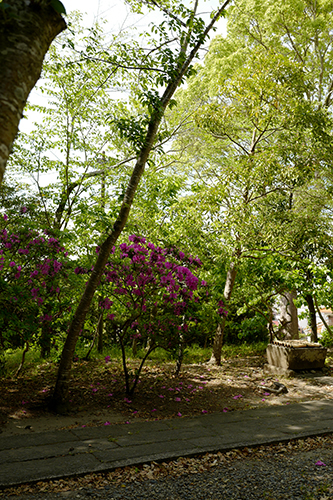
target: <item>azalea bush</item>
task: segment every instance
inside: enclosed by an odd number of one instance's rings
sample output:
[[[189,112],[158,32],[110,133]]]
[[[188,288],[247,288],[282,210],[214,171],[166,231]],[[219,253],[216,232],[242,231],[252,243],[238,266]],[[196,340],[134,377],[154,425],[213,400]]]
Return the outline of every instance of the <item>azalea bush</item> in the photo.
[[[105,321],[110,323],[113,333],[121,348],[127,396],[132,395],[137,385],[142,368],[149,355],[158,347],[172,351],[191,342],[191,332],[195,329],[200,302],[209,295],[207,283],[200,280],[191,270],[198,270],[202,265],[198,257],[193,257],[173,248],[163,249],[147,242],[145,238],[131,235],[128,242],[113,248],[111,259],[106,266],[99,290],[103,297],[99,305],[105,316]],[[138,370],[134,374],[130,373],[127,367],[126,349],[134,342],[146,348]],[[82,275],[88,271],[78,267],[75,272]],[[219,314],[226,314],[220,303],[218,309]]]
[[[65,249],[57,238],[48,233],[28,228],[24,220],[26,208],[21,207],[21,225],[16,219],[12,224],[5,213],[2,218],[0,230],[0,342],[2,349],[28,347],[31,343],[40,345],[45,352],[49,350],[56,323],[65,311],[69,309],[70,305],[64,294],[68,275],[68,257]]]

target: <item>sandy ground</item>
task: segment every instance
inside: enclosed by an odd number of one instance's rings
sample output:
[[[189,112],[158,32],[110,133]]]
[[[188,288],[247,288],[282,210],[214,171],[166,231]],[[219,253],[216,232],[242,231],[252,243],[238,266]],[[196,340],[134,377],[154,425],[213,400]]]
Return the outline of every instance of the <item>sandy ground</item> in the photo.
[[[84,426],[97,426],[102,425],[107,421],[113,424],[124,423],[124,415],[108,410],[101,410],[100,412],[92,411],[84,411],[78,412],[74,415],[56,415],[49,414],[33,418],[27,417],[23,419],[19,416],[13,415],[6,419],[0,429],[0,438],[6,436],[21,434],[24,435],[33,432],[42,432],[59,430],[64,429],[69,429]]]

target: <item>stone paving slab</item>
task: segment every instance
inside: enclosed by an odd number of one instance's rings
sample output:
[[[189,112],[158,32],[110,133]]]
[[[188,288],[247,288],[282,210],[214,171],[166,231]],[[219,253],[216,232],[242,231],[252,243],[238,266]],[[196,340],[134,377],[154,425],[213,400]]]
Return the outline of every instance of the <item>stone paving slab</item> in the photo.
[[[1,437],[0,434],[0,451],[8,449],[25,447],[42,445],[45,444],[55,444],[61,442],[73,441],[78,439],[72,432],[68,430],[58,431],[40,432],[40,433],[27,430],[26,434],[22,434],[18,435]]]
[[[71,430],[72,433],[80,439],[92,439],[111,436],[115,438],[128,435],[128,433],[133,431],[133,424],[121,424],[117,425],[103,426],[98,427],[76,428]],[[151,426],[152,422],[140,422],[135,424],[135,431],[146,432],[151,432]],[[163,431],[168,429],[171,427],[166,423],[169,421],[154,421],[154,432]]]
[[[0,487],[4,487],[28,482],[73,476],[90,472],[107,471],[119,467],[187,456],[208,452],[224,451],[245,446],[256,446],[260,444],[269,444],[301,437],[320,435],[324,433],[333,433],[333,400],[323,400],[275,407],[268,407],[244,411],[206,415],[190,418],[179,418],[170,420],[146,422],[89,428],[78,428],[69,430],[35,433],[28,430],[26,434],[0,438]]]
[[[81,453],[86,453],[90,452],[89,444],[76,441],[55,443],[51,445],[25,446],[18,449],[8,449],[0,452],[0,464],[11,462],[24,462],[42,459],[46,459],[59,456],[71,455]]]
[[[143,457],[153,454],[155,455],[163,451],[178,457],[186,453],[189,443],[185,441],[169,441],[163,444],[154,442],[147,444],[143,444],[130,447],[116,449],[111,451],[107,450],[104,452],[95,452],[94,456],[102,462],[113,464],[111,463],[122,458]],[[199,447],[192,442],[189,447],[199,453]]]
[[[43,478],[48,480],[53,479],[88,473],[96,469],[97,471],[100,463],[92,454],[83,454],[81,455],[55,457],[47,460],[32,460],[24,463],[20,466],[12,463],[1,465],[0,480],[1,487],[15,485],[23,483],[39,481]]]
[[[121,447],[128,446],[138,445],[144,443],[162,443],[166,441],[173,441],[178,440],[180,441],[198,437],[198,429],[189,428],[187,429],[168,429],[164,431],[160,431],[156,433],[144,433],[136,432],[126,436],[116,438],[115,442]],[[218,434],[218,431],[212,431],[211,428],[200,427],[200,436],[209,436]]]

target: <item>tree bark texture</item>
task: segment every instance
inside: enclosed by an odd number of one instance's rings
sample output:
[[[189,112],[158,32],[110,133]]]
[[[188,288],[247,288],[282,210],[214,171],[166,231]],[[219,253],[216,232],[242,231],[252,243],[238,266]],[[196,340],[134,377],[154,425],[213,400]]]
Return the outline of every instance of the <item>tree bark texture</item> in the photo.
[[[179,338],[178,353],[175,370],[175,375],[178,376],[180,372],[182,366],[184,355],[184,339],[182,334],[180,331]]]
[[[214,339],[213,350],[209,363],[219,366],[221,365],[221,353],[223,344],[224,330],[225,326],[226,318],[224,317],[217,327]],[[231,297],[236,278],[237,272],[236,262],[231,262],[227,274],[226,281],[224,291],[224,299],[226,304],[228,303]]]
[[[153,146],[162,119],[169,103],[196,55],[206,39],[209,33],[231,0],[226,0],[214,16],[184,62],[180,64],[176,73],[172,76],[157,106],[151,116],[144,144],[139,154],[126,190],[125,195],[118,216],[110,233],[101,246],[97,260],[68,330],[66,341],[62,352],[55,389],[52,397],[51,406],[58,411],[65,411],[68,404],[69,386],[71,374],[71,364],[76,344],[92,299],[99,283],[110,254],[127,221],[137,188],[144,172],[146,163]]]
[[[310,317],[311,335],[311,341],[314,342],[318,342],[317,328],[316,313],[315,306],[312,295],[308,293],[305,297],[308,307]]]
[[[1,73],[0,84],[0,184],[1,184],[7,163],[29,93],[35,85],[41,73],[44,57],[51,43],[58,34],[66,28],[66,24],[62,16],[49,5],[47,1],[8,0],[9,6],[6,10],[0,7],[0,69]]]
[[[296,299],[296,291],[290,291],[292,292],[287,291],[281,296],[280,311],[280,322],[282,327],[282,331],[284,339],[288,340],[293,339],[298,339],[299,337],[297,308],[294,304],[293,300]]]
[[[145,146],[142,149],[131,176],[119,213],[112,230],[101,246],[99,252],[98,257],[78,306],[76,310],[68,331],[67,337],[63,349],[58,371],[56,384],[53,396],[50,404],[53,409],[59,412],[67,411],[68,401],[69,387],[71,375],[71,366],[76,344],[82,328],[85,318],[111,252],[127,221],[137,187],[143,174],[146,162],[153,145],[162,116],[163,115],[159,114],[152,119],[148,129]]]

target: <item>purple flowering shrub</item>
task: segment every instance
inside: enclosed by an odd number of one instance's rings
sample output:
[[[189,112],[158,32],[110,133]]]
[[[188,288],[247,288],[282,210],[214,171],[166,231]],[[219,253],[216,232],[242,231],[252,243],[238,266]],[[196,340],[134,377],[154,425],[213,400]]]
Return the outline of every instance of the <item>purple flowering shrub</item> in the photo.
[[[24,225],[18,229],[16,220],[15,229],[11,229],[7,215],[3,215],[0,228],[0,344],[2,348],[16,348],[34,342],[41,344],[45,342],[49,343],[52,336],[52,329],[55,322],[61,315],[66,306],[61,299],[61,289],[65,280],[67,279],[66,262],[67,253],[57,238],[51,235],[34,230],[27,229]],[[25,213],[24,206],[20,214]]]
[[[145,361],[151,352],[158,347],[173,351],[178,347],[181,334],[182,342],[189,342],[191,338],[190,325],[195,325],[194,310],[194,305],[199,303],[201,295],[206,295],[207,283],[200,281],[190,269],[194,268],[198,269],[202,265],[199,259],[173,249],[163,249],[145,241],[145,238],[133,235],[129,237],[129,243],[121,243],[118,248],[113,247],[112,257],[106,266],[99,290],[103,298],[99,304],[104,312],[105,320],[109,322],[114,334],[121,347],[127,395],[132,395],[136,387],[141,370]],[[140,345],[146,349],[143,360],[131,384],[126,362],[126,348],[135,340]],[[78,274],[85,274],[87,270],[77,267],[75,271]]]

